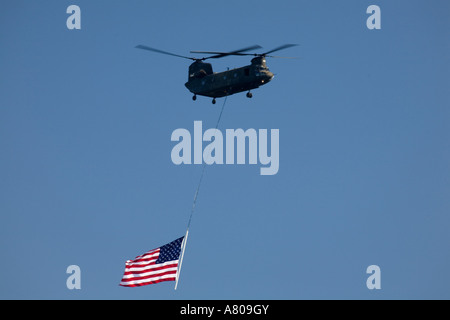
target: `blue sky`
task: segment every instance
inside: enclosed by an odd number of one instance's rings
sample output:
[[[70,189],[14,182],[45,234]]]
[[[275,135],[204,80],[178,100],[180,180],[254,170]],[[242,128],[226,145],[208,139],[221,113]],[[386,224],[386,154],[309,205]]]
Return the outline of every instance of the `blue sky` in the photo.
[[[0,15],[0,242],[1,299],[449,299],[450,237],[450,110],[450,49],[449,2],[443,1],[157,1],[3,1]],[[215,127],[223,99],[213,106],[209,98],[199,97],[194,103],[185,85],[190,61],[134,49],[138,43],[187,56],[190,50],[228,51],[256,44],[268,50],[285,43],[301,44],[278,54],[301,57],[296,60],[268,59],[268,66],[276,76],[271,83],[254,91],[252,100],[243,93],[229,97],[218,129],[280,129],[280,170],[275,176],[260,176],[259,165],[213,165],[206,168],[190,231],[180,282],[175,292],[173,281],[139,288],[119,288],[125,261],[184,235],[194,195],[201,173],[201,165],[173,165],[170,154],[175,143],[169,140],[174,129],[185,128],[192,132],[195,119],[203,121],[203,129]],[[66,8],[73,3],[81,7],[81,30],[66,29]],[[215,72],[249,64],[248,57],[230,57],[212,61]],[[81,290],[66,289],[66,267],[75,264],[81,268]],[[366,289],[366,267],[375,264],[381,268],[381,290]],[[381,7],[381,30],[368,30],[366,8],[373,3]]]

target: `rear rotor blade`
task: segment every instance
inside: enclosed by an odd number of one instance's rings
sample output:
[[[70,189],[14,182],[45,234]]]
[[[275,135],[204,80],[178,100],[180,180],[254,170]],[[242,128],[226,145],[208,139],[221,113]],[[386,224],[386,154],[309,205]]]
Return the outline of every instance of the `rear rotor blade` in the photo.
[[[257,56],[261,57],[261,56],[274,58],[278,58],[297,59],[297,57],[287,57],[277,56],[267,55],[270,53],[289,48],[295,46],[297,46],[297,44],[285,44],[269,51],[264,53],[243,53],[243,52],[255,49],[262,48],[259,46],[254,46],[226,53],[222,52],[200,51],[191,51],[191,53],[199,53],[214,54],[216,55],[209,57],[203,59],[216,58],[220,58],[228,55],[247,56]]]
[[[142,45],[138,45],[134,48],[137,48],[150,51],[159,53],[173,56],[187,59],[194,60],[194,61],[198,59],[190,57],[175,54],[161,50],[157,49]]]

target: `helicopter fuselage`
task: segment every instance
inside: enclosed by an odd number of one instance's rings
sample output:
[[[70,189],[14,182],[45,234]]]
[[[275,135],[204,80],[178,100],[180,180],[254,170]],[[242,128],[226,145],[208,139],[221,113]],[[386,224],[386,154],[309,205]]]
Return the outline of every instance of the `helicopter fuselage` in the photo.
[[[205,96],[214,98],[218,98],[245,91],[249,91],[259,87],[271,81],[274,75],[268,68],[266,64],[265,57],[260,56],[252,59],[251,64],[246,66],[216,73],[213,72],[211,64],[200,61],[195,61],[189,68],[189,76],[188,80],[185,84],[189,91],[197,95]]]

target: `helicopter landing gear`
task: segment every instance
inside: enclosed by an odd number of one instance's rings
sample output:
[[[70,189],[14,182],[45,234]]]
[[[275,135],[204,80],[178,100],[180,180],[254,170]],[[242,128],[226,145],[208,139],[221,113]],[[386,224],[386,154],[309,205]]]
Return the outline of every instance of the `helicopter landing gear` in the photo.
[[[216,104],[216,99],[214,98],[213,97],[212,104]]]
[[[196,101],[197,97],[194,93],[194,96],[192,98],[193,101]]]
[[[251,92],[249,92],[251,91],[247,92],[246,97],[248,98],[252,98],[253,96]]]

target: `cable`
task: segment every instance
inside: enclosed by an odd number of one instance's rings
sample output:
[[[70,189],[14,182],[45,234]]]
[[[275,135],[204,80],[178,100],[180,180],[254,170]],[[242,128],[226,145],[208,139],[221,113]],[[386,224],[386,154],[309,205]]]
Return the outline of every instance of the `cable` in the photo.
[[[206,166],[206,163],[203,163],[202,171],[201,174],[200,178],[194,197],[190,215],[187,227],[186,235],[185,236],[182,243],[181,254],[181,256],[177,270],[176,282],[175,286],[175,290],[177,289],[178,281],[180,276],[182,263],[183,262],[184,254],[187,242],[187,239],[192,218],[195,208],[198,195],[203,178]],[[227,99],[227,96],[226,96],[223,103],[216,126],[216,130],[218,128]]]
[[[198,195],[203,178],[206,166],[206,163],[203,163],[202,171],[201,174],[200,178],[194,197],[190,215],[187,227],[187,230],[189,230],[192,218],[195,208]],[[219,125],[224,109],[227,100],[227,96],[226,96],[223,103],[216,125],[215,129],[217,129]]]

